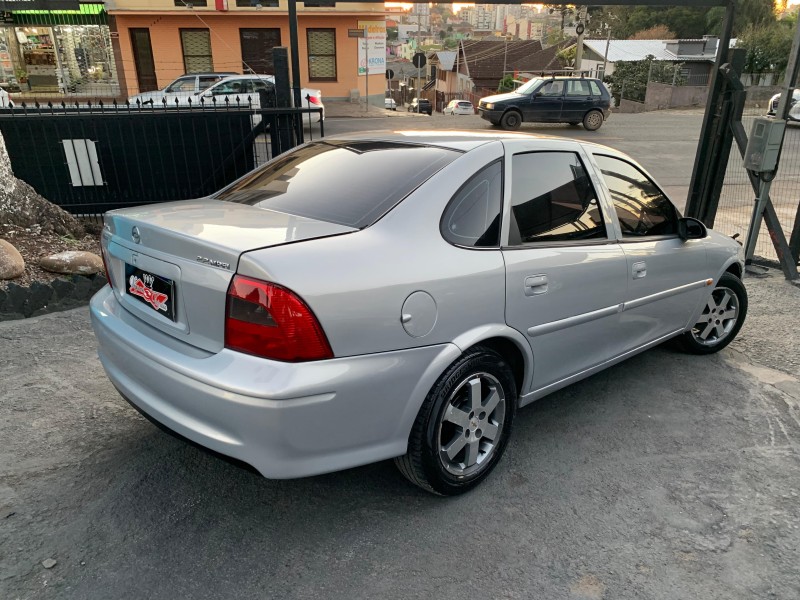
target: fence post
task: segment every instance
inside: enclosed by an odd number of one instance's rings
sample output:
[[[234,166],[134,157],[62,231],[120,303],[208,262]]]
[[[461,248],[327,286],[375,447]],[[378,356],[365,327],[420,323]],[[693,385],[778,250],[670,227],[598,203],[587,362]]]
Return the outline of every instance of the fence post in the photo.
[[[273,157],[293,147],[292,139],[293,129],[299,143],[303,142],[302,119],[296,119],[292,116],[270,117],[270,134]],[[275,100],[278,108],[285,108],[291,106],[291,98],[289,76],[289,66],[288,49],[284,47],[276,47],[272,49],[275,75]],[[297,121],[301,121],[298,128]]]

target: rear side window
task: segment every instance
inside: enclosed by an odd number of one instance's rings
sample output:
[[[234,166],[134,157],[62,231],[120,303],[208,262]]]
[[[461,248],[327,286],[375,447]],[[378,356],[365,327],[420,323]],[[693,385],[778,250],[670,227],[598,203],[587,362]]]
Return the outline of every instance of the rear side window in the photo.
[[[557,242],[606,239],[607,233],[596,193],[578,155],[571,152],[538,152],[514,155],[512,163],[511,218],[509,233],[509,246],[537,242]]]
[[[215,195],[215,199],[244,204],[361,229],[374,223],[428,178],[461,155],[458,151],[443,148],[383,141],[315,142],[290,151],[251,173]]]
[[[589,84],[593,95],[600,96],[602,96],[602,91],[600,87],[596,81],[590,81]]]
[[[500,219],[502,200],[502,162],[498,161],[481,170],[466,183],[453,198],[444,212],[441,223],[441,233],[446,240],[453,244],[470,247],[499,247]]]
[[[585,80],[569,80],[567,87],[567,96],[590,96],[591,94],[589,82]]]

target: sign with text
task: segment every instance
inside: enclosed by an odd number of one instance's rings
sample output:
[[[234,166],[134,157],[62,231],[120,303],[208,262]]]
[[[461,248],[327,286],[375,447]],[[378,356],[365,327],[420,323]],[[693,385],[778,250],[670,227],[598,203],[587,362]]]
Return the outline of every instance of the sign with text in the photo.
[[[365,37],[365,30],[363,29],[348,29],[348,37],[351,38],[361,38]]]
[[[0,12],[5,11],[38,10],[79,10],[79,4],[78,0],[0,0]]]
[[[359,27],[367,30],[367,37],[359,40],[358,65],[358,76],[366,75],[368,69],[369,75],[384,74],[386,67],[386,26],[385,21],[358,21]],[[367,58],[369,62],[367,66]]]

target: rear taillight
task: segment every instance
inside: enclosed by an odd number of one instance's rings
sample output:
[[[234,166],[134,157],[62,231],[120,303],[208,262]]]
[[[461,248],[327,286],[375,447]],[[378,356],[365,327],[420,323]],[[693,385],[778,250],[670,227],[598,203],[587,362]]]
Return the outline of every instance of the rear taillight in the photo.
[[[101,256],[104,268],[106,278],[109,286],[113,288],[113,285],[108,264],[108,260],[106,254],[106,250],[102,243],[102,238],[101,241]]]
[[[234,350],[266,358],[289,362],[311,361],[333,358],[333,353],[323,330],[312,311],[299,297],[289,290],[275,284],[235,275],[229,287],[227,299],[225,333],[225,347]]]
[[[311,96],[309,94],[308,98],[310,103],[312,104],[319,105],[321,104],[321,100],[319,97]]]

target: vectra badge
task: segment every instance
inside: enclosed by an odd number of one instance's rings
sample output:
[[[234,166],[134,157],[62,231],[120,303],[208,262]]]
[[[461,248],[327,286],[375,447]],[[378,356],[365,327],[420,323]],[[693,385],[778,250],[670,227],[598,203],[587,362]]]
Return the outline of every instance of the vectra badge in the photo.
[[[225,262],[224,262],[198,255],[196,259],[198,263],[199,262],[220,268],[230,270],[230,264]]]

